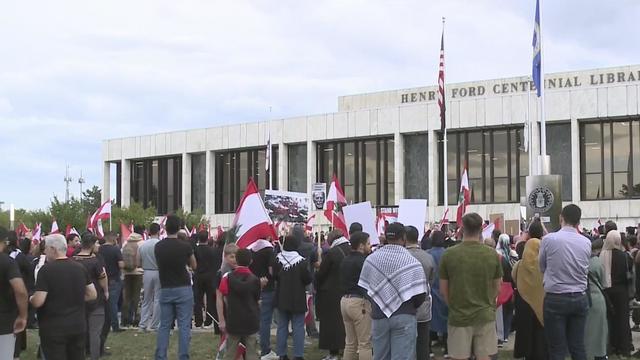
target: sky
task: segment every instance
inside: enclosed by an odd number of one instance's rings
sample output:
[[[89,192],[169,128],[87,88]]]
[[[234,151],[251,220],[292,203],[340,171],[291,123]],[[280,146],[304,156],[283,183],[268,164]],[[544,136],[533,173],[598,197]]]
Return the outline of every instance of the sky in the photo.
[[[30,209],[46,208],[54,195],[64,199],[66,164],[73,179],[71,195],[79,196],[78,178],[82,170],[86,187],[102,184],[101,142],[105,139],[337,111],[337,97],[344,95],[436,84],[442,20],[446,16],[445,40],[447,83],[529,75],[531,70],[534,0],[413,0],[381,1],[375,0],[189,1],[75,1],[33,2],[0,0],[0,163],[5,173],[0,179],[0,202]],[[639,28],[640,4],[637,0],[594,1],[590,0],[543,1],[542,11],[543,54],[546,73],[640,63]]]

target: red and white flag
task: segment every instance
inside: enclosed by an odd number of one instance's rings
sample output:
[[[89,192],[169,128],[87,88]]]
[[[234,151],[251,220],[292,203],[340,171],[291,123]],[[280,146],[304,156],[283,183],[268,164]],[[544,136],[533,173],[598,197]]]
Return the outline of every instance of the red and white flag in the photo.
[[[217,228],[216,241],[222,241],[222,239],[224,235],[224,230],[221,225],[218,225]]]
[[[95,229],[97,224],[99,220],[105,220],[110,218],[111,214],[111,200],[107,200],[95,211],[88,221],[87,228],[90,229]]]
[[[309,216],[305,226],[305,229],[308,231],[312,231],[315,224],[316,218],[316,214],[313,214]]]
[[[444,51],[444,27],[443,30],[441,40],[440,60],[439,64],[438,83],[438,103],[440,110],[441,130],[445,130],[446,126],[446,120],[445,115],[446,111],[445,100],[445,74]]]
[[[65,232],[65,237],[67,237],[71,234],[76,234],[74,235],[80,236],[80,235],[76,229],[69,224],[67,224]]]
[[[492,236],[492,234],[495,229],[495,223],[490,223],[492,224],[485,225],[483,226],[482,233],[482,240],[493,237]]]
[[[438,230],[442,230],[442,226],[446,224],[448,225],[449,223],[449,219],[448,215],[449,209],[447,206],[445,209],[445,211],[438,226]]]
[[[27,233],[31,231],[23,222],[20,222],[20,224],[16,230],[17,235],[21,238],[25,236]]]
[[[468,176],[466,167],[465,167],[462,174],[458,203],[457,213],[456,220],[458,227],[461,228],[462,224],[462,218],[466,211],[467,206],[470,204],[470,190]]]
[[[34,228],[33,232],[32,241],[37,243],[37,242],[41,241],[42,236],[41,227],[41,223],[36,223],[36,225]]]
[[[270,237],[275,239],[277,236],[274,230],[272,221],[268,215],[257,187],[253,179],[250,179],[246,189],[237,209],[235,217],[233,221],[233,225],[238,227],[237,235],[238,239],[236,243],[239,248],[245,248],[259,239],[266,239]]]
[[[60,233],[57,222],[54,217],[51,228],[51,230],[50,234],[58,234]]]
[[[127,226],[121,222],[120,227],[120,232],[123,245],[127,242],[130,236],[133,232],[133,223],[128,226]]]
[[[331,183],[329,192],[326,199],[324,215],[332,224],[334,228],[343,231],[344,236],[348,238],[348,231],[342,209],[343,206],[347,205],[346,199],[340,185],[339,181],[335,175],[334,175]]]
[[[596,222],[594,224],[593,232],[594,236],[598,236],[600,235],[599,230],[600,226],[602,226],[602,223],[601,218],[598,218]]]
[[[313,314],[311,311],[313,304],[312,297],[310,294],[306,294],[307,308],[305,315],[304,321],[305,325],[308,325],[314,322]]]
[[[104,238],[104,232],[101,219],[98,219],[96,229],[96,236],[100,239]]]

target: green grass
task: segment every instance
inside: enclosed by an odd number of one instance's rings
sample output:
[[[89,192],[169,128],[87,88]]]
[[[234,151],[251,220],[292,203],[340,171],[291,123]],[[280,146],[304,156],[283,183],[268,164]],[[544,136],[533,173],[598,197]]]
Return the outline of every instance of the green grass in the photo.
[[[156,333],[141,333],[136,330],[128,330],[121,333],[111,333],[107,341],[107,346],[112,355],[103,359],[124,360],[134,360],[153,359],[154,355],[156,340]],[[206,332],[198,331],[192,333],[191,348],[190,355],[192,359],[215,359],[215,354],[219,341],[219,337],[214,335],[212,329]],[[28,346],[26,351],[22,353],[20,359],[25,360],[35,360],[37,345],[39,341],[37,331],[33,330],[29,330],[28,335]],[[305,353],[305,360],[319,360],[326,355],[326,352],[318,350],[317,344],[317,340],[311,339],[311,344],[306,346]],[[177,334],[174,333],[171,337],[169,351],[169,359],[176,359],[177,355],[178,339]],[[512,351],[506,350],[499,353],[499,359],[512,359]],[[436,359],[442,359],[441,352],[436,350]],[[272,343],[275,348],[275,337]],[[288,343],[291,345],[291,338]]]

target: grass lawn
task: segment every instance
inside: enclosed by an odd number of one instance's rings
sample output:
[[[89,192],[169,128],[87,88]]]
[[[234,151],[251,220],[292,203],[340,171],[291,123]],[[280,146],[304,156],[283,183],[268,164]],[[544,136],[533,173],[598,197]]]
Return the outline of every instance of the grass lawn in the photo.
[[[154,355],[156,339],[155,333],[141,333],[136,330],[128,330],[124,332],[115,334],[110,334],[107,343],[111,356],[103,358],[105,359],[132,360],[153,359]],[[191,359],[215,359],[215,354],[219,341],[219,337],[213,335],[212,330],[206,332],[198,330],[193,332],[191,343]],[[38,341],[37,330],[29,330],[28,335],[28,346],[26,351],[22,353],[21,360],[35,360]],[[310,344],[306,345],[305,356],[305,360],[319,360],[327,354],[318,350],[316,339],[310,339]],[[177,355],[178,339],[177,334],[174,333],[171,338],[169,350],[169,359],[176,359]],[[511,350],[505,350],[500,352],[499,359],[512,359]],[[436,350],[436,359],[442,359],[441,353]],[[275,337],[272,343],[275,347]],[[291,344],[291,338],[288,343]]]

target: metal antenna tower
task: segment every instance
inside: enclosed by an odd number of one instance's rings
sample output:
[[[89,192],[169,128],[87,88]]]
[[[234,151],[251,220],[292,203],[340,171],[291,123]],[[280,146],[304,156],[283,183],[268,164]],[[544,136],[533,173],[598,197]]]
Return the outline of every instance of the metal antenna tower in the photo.
[[[70,190],[69,192],[70,183],[73,181],[69,174],[69,167],[67,164],[66,169],[66,174],[64,178],[66,185],[65,202],[68,202],[70,198]]]
[[[79,177],[78,182],[80,186],[80,196],[82,199],[83,193],[83,185],[85,182],[85,180],[82,175],[82,169]]]

